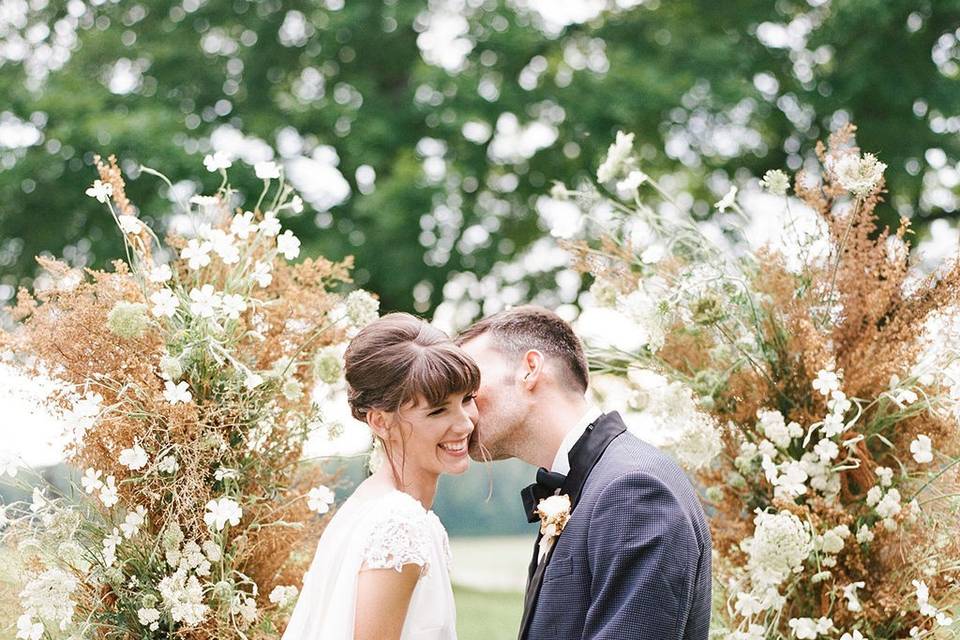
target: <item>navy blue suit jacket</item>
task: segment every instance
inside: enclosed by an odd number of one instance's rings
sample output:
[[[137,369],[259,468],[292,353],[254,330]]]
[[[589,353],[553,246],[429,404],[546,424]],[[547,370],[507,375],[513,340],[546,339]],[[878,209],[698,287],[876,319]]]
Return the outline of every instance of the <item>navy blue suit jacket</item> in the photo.
[[[571,518],[541,565],[531,562],[520,640],[707,640],[711,613],[711,539],[705,516],[694,486],[672,458],[628,433],[618,413],[603,414],[570,451],[571,471],[562,492],[570,495],[574,502]]]

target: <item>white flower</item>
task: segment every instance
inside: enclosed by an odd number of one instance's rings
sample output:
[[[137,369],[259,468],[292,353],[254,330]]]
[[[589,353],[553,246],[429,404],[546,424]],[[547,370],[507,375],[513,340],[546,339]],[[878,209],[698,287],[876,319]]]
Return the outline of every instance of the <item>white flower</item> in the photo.
[[[624,200],[634,200],[638,195],[639,186],[648,180],[649,176],[643,172],[638,170],[633,170],[624,179],[616,182],[616,191],[618,196]]]
[[[954,620],[942,611],[938,611],[936,614],[936,621],[939,626],[944,627],[948,627],[953,625]]]
[[[362,290],[355,290],[350,293],[345,300],[345,304],[347,317],[352,325],[358,328],[364,327],[376,320],[379,316],[379,301],[366,291]]]
[[[240,259],[240,253],[238,248],[234,242],[231,234],[227,233],[220,229],[213,229],[210,234],[210,240],[213,250],[221,259],[223,263],[229,265],[238,263]]]
[[[136,217],[132,215],[122,214],[117,217],[119,227],[124,233],[131,234],[138,234],[144,229],[144,224]]]
[[[873,486],[868,492],[866,496],[866,504],[871,507],[876,505],[882,497],[882,489],[878,486]]]
[[[762,409],[757,412],[757,416],[759,420],[759,425],[764,435],[779,448],[786,448],[790,445],[791,437],[783,416],[779,411],[771,411]]]
[[[202,544],[202,549],[207,558],[211,562],[219,562],[222,558],[222,551],[219,545],[209,539]]]
[[[136,442],[132,448],[123,449],[119,457],[119,462],[131,470],[138,470],[146,466],[149,460],[148,456],[144,449]]]
[[[105,183],[98,179],[85,192],[87,195],[96,199],[102,203],[108,203],[111,195],[112,195],[112,185],[108,183]]]
[[[818,455],[823,463],[826,463],[835,458],[839,455],[839,448],[837,444],[829,439],[825,438],[820,440],[814,448],[814,452]]]
[[[797,497],[806,493],[807,488],[805,484],[809,477],[802,464],[796,461],[792,461],[784,465],[782,471],[784,472],[776,478],[773,483],[779,491],[776,491],[777,494],[785,493],[789,498]]]
[[[204,521],[210,528],[214,528],[218,531],[222,530],[225,526],[228,523],[234,526],[238,525],[242,516],[242,510],[238,503],[229,498],[222,497],[217,500],[212,500],[207,503],[204,517]]]
[[[886,519],[891,518],[899,513],[902,508],[900,503],[901,499],[900,492],[896,489],[890,489],[875,507],[877,514]]]
[[[932,462],[933,458],[932,449],[932,442],[930,438],[924,434],[920,434],[910,443],[910,450],[917,463],[923,464]]]
[[[748,555],[748,566],[756,582],[776,586],[794,572],[798,572],[813,549],[813,541],[808,525],[790,512],[769,513],[758,510],[757,515],[754,520],[755,526],[754,535],[742,541],[740,546]]]
[[[207,196],[198,194],[191,197],[188,201],[192,204],[196,204],[201,210],[215,209],[219,206],[221,202],[218,196]],[[204,223],[198,231],[198,236],[205,239],[209,234],[211,227],[209,223]]]
[[[184,381],[177,383],[170,381],[165,381],[165,388],[163,394],[165,399],[172,404],[182,403],[186,404],[192,402],[192,395],[188,382]]]
[[[168,264],[161,264],[152,269],[148,275],[148,279],[153,283],[162,284],[168,282],[172,277],[172,270]]]
[[[157,317],[166,317],[173,318],[179,305],[179,300],[174,292],[170,289],[164,288],[155,292],[150,295],[150,300],[153,305],[151,312]]]
[[[101,501],[105,507],[110,508],[114,506],[119,501],[115,477],[111,475],[106,478],[106,481],[101,488],[99,496]]]
[[[661,244],[653,244],[645,249],[640,256],[641,262],[644,264],[655,264],[661,261],[666,253],[666,249]]]
[[[237,611],[246,623],[251,624],[257,619],[257,611],[256,602],[253,598],[247,597],[242,600],[242,602],[237,606]]]
[[[15,637],[19,640],[40,640],[44,633],[44,625],[40,622],[33,622],[32,617],[26,613],[20,616],[17,621],[17,633]],[[88,188],[88,196],[90,191]]]
[[[838,435],[844,431],[846,427],[842,414],[836,413],[835,412],[826,416],[823,422],[824,435],[828,438]]]
[[[32,501],[30,507],[31,512],[36,513],[43,509],[47,505],[47,500],[43,495],[43,491],[39,488],[34,487],[32,493]]]
[[[180,257],[188,262],[188,267],[192,270],[197,270],[205,266],[209,265],[211,260],[209,254],[212,248],[211,242],[205,241],[201,242],[195,238],[191,238],[188,242],[187,246],[181,250]]]
[[[777,169],[767,171],[761,181],[761,185],[769,192],[774,195],[781,196],[785,196],[789,188],[789,178],[786,173],[781,170]]]
[[[221,481],[225,479],[235,479],[239,478],[239,474],[237,470],[226,467],[220,466],[215,471],[214,477],[216,481]]]
[[[222,297],[221,308],[224,314],[228,319],[235,320],[239,319],[242,312],[246,310],[247,304],[243,296],[239,294],[229,294]]]
[[[879,480],[881,486],[886,487],[891,486],[894,472],[891,468],[880,466],[875,469],[875,473]]]
[[[261,376],[253,372],[248,372],[244,380],[244,385],[248,390],[252,390],[262,384],[265,379]]]
[[[255,263],[252,277],[262,289],[269,286],[272,281],[271,265],[267,262],[259,261]]]
[[[846,155],[834,164],[833,171],[840,185],[856,196],[863,197],[872,192],[880,181],[887,166],[878,160],[873,154],[867,153],[862,158],[856,154],[852,153]]]
[[[867,640],[858,630],[854,630],[852,634],[848,633],[844,633],[839,640]]]
[[[161,459],[157,465],[158,472],[171,474],[177,471],[179,467],[179,463],[174,455],[168,455]]]
[[[738,190],[736,186],[731,186],[729,190],[720,200],[715,203],[715,207],[722,213],[735,205],[735,200]]]
[[[220,304],[221,300],[220,294],[216,293],[214,287],[210,284],[205,284],[200,289],[194,288],[188,293],[191,300],[189,307],[192,314],[204,318],[210,318],[214,316]]]
[[[138,619],[141,625],[146,626],[158,621],[160,617],[160,612],[154,608],[140,608],[137,612]]]
[[[319,486],[310,490],[308,494],[308,505],[309,509],[318,513],[323,514],[328,512],[335,499],[334,492],[325,486]]]
[[[203,161],[204,165],[208,171],[215,172],[226,169],[232,166],[232,161],[229,155],[222,151],[216,151],[215,153],[206,155]]]
[[[0,452],[0,476],[7,475],[11,478],[16,477],[20,466],[16,455],[11,452],[3,451],[5,452]]]
[[[793,632],[794,637],[800,640],[815,640],[818,634],[816,621],[811,618],[794,618],[789,620],[788,624]]]
[[[147,511],[142,505],[138,505],[135,510],[127,513],[125,520],[120,526],[125,538],[130,539],[137,533],[146,519]]]
[[[272,161],[265,161],[254,164],[254,168],[256,177],[265,180],[280,178],[280,166],[276,163]]]
[[[56,625],[65,630],[74,615],[76,604],[72,597],[79,584],[77,577],[70,573],[59,568],[49,568],[26,583],[19,595],[22,607],[26,614],[36,617],[51,625]]]
[[[183,374],[182,364],[178,358],[168,355],[162,355],[159,366],[161,377],[165,380],[178,380]]]
[[[259,228],[262,233],[268,237],[272,237],[276,236],[280,233],[281,227],[280,223],[274,212],[268,211],[265,215],[263,220],[259,224]]]
[[[251,234],[257,231],[258,225],[253,222],[254,213],[249,210],[241,214],[236,214],[233,218],[231,223],[230,230],[235,236],[242,240],[246,240]]]
[[[298,590],[296,586],[278,586],[273,589],[269,595],[269,601],[278,605],[278,607],[283,608],[292,603],[296,598],[298,594]]]
[[[91,494],[103,487],[103,483],[100,479],[102,473],[92,468],[87,468],[81,480],[81,484],[84,490],[87,494]]]
[[[845,525],[840,525],[825,532],[820,539],[820,547],[823,552],[829,554],[837,554],[844,548],[844,539],[850,536],[849,528]]]
[[[619,130],[616,135],[615,142],[610,146],[606,157],[602,164],[598,167],[597,174],[597,178],[600,183],[606,183],[616,178],[623,170],[632,167],[632,160],[631,156],[634,139],[634,133],[626,134]]]
[[[293,260],[299,255],[301,243],[299,239],[295,237],[292,231],[288,229],[281,235],[277,239],[277,247],[279,252],[282,253],[287,260]]]
[[[847,585],[843,589],[843,595],[847,602],[847,608],[849,611],[856,612],[862,611],[862,607],[857,594],[857,590],[865,587],[865,581],[858,581]]]
[[[858,543],[863,544],[870,542],[875,538],[874,534],[869,528],[866,524],[862,524],[857,532],[856,537]]]
[[[817,377],[812,384],[813,388],[825,396],[830,396],[832,392],[839,389],[839,378],[836,372],[828,370],[822,370],[817,373]]]
[[[304,210],[304,206],[302,198],[298,195],[294,195],[289,203],[289,207],[293,213],[298,214],[302,213]]]

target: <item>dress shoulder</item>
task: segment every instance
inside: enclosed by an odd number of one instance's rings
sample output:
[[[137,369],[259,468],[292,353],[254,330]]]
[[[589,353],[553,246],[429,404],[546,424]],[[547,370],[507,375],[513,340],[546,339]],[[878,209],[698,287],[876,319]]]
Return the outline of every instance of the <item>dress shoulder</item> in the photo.
[[[382,569],[387,568],[401,571],[406,564],[413,564],[421,566],[421,575],[425,575],[429,569],[431,520],[428,513],[417,500],[406,494],[398,491],[387,495],[371,504],[369,508],[375,510],[370,520],[363,555],[364,567],[370,569]]]

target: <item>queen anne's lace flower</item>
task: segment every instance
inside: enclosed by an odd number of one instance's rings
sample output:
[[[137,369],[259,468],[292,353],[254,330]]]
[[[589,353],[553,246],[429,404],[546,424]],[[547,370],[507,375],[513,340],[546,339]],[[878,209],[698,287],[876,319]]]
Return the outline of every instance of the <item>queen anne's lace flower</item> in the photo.
[[[367,292],[363,290],[357,290],[350,293],[347,297],[345,301],[346,314],[349,321],[354,327],[361,328],[371,323],[379,317],[379,301]]]
[[[833,172],[841,186],[857,197],[864,197],[874,190],[882,178],[887,165],[879,161],[873,154],[867,153],[862,158],[854,152],[846,155],[836,162],[833,167]]]
[[[19,595],[24,614],[32,618],[36,617],[54,624],[64,629],[72,619],[76,605],[72,597],[79,584],[75,576],[58,568],[50,568],[26,583]]]
[[[781,196],[785,196],[789,188],[790,181],[786,173],[781,170],[777,169],[767,171],[761,181],[761,185],[769,192],[774,195]]]
[[[777,586],[793,572],[800,570],[813,549],[812,536],[808,526],[793,514],[787,511],[776,513],[759,511],[754,519],[755,527],[754,535],[741,542],[741,547],[748,555],[748,565],[755,584]]]

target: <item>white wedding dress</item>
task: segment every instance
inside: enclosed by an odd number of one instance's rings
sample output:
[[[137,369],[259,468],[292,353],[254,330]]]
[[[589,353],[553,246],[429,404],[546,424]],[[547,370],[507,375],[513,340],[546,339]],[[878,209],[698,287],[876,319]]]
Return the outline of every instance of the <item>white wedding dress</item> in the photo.
[[[406,493],[394,490],[380,495],[362,495],[357,491],[342,505],[328,524],[319,542],[313,561],[304,578],[303,587],[282,640],[353,640],[358,576],[362,567],[375,569],[386,568],[400,570],[406,564],[421,565],[421,576],[413,592],[400,640],[456,640],[455,607],[449,575],[450,551],[446,531],[434,513],[424,509],[420,502]]]

